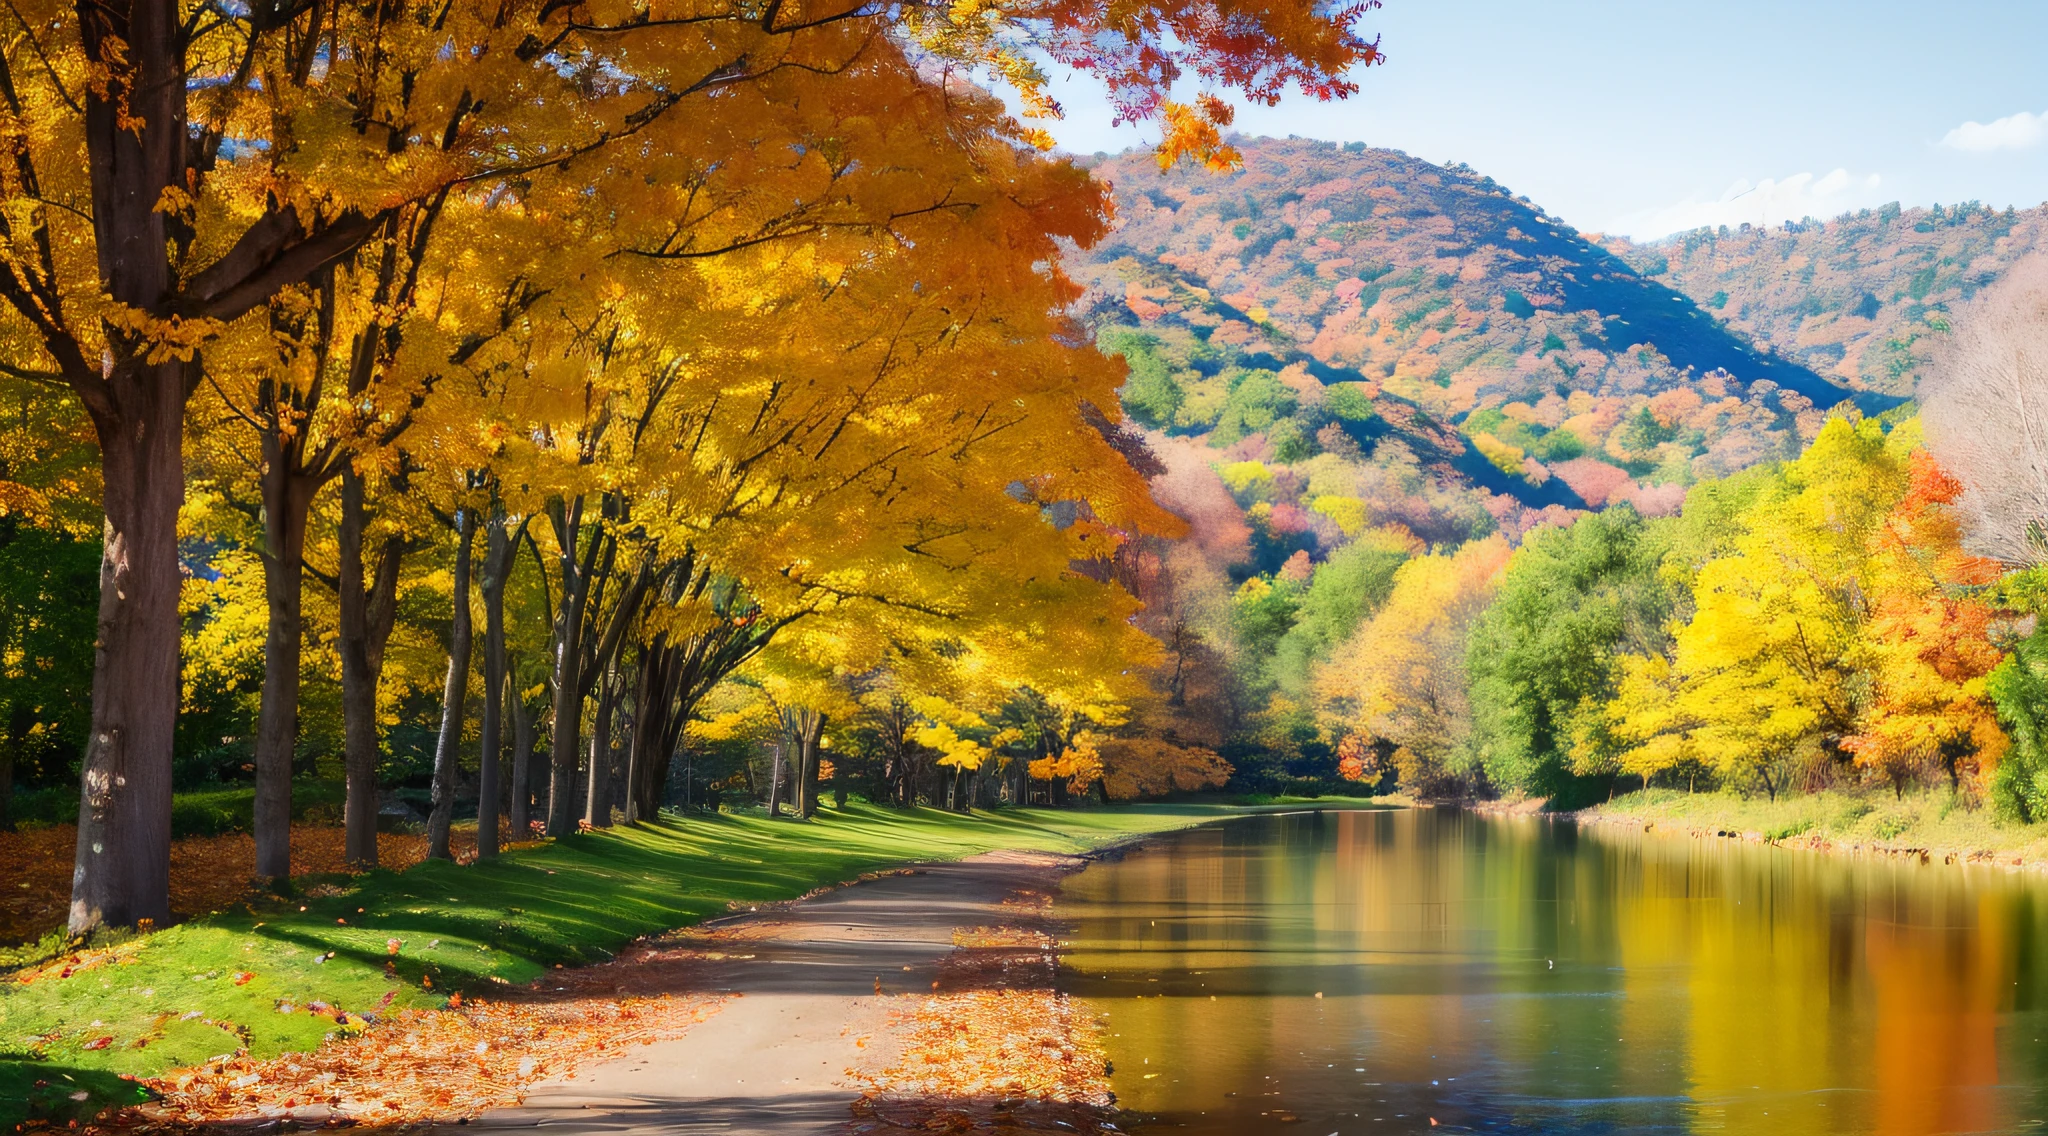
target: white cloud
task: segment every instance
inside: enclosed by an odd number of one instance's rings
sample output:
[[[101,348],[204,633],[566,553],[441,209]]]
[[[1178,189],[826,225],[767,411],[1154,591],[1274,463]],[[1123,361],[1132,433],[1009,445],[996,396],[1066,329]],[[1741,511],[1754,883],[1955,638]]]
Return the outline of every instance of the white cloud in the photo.
[[[2028,112],[2021,112],[1997,119],[1987,125],[1971,120],[1949,131],[1940,142],[1943,147],[1967,152],[1980,153],[2031,148],[2048,139],[2048,111],[2038,115]]]
[[[1715,200],[1688,199],[1672,205],[1630,213],[1611,222],[1608,229],[1642,241],[1702,227],[1772,226],[1811,217],[1826,218],[1875,204],[1881,179],[1875,173],[1858,178],[1839,168],[1821,177],[1803,172],[1781,180],[1765,179],[1753,185],[1744,178],[1733,183]]]

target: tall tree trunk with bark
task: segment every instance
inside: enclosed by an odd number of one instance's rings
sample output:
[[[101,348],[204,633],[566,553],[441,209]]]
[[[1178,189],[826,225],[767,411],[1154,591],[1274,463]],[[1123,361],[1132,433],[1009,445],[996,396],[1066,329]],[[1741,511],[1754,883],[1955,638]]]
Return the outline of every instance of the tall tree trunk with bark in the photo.
[[[768,798],[768,813],[771,818],[780,818],[782,806],[785,764],[785,743],[778,742],[773,750]]]
[[[180,581],[176,526],[184,495],[182,432],[185,403],[199,376],[198,360],[165,359],[135,333],[109,327],[106,359],[86,360],[74,340],[59,361],[91,418],[101,450],[105,525],[90,729],[82,766],[78,833],[69,929],[79,935],[97,926],[168,920],[172,751],[180,691]],[[187,162],[185,39],[178,5],[160,0],[116,2],[79,9],[84,55],[101,69],[98,80],[81,85],[100,282],[113,302],[141,315],[164,319],[177,286],[168,251],[173,237],[168,213],[157,209],[168,187],[184,187]],[[32,226],[46,243],[48,229]]]
[[[69,926],[73,932],[167,918],[172,754],[180,688],[179,554],[176,527],[184,495],[182,432],[185,406],[202,375],[201,346],[166,331],[232,321],[355,251],[376,227],[373,217],[351,210],[302,221],[293,205],[274,200],[211,264],[187,264],[196,236],[187,208],[211,173],[224,135],[215,129],[193,130],[187,104],[195,85],[186,56],[195,27],[176,0],[104,0],[75,8],[84,79],[71,84],[79,99],[90,201],[45,199],[33,148],[19,137],[10,149],[12,210],[6,223],[10,252],[0,270],[0,297],[32,328],[93,424],[100,449],[105,533],[90,728],[82,764],[78,838]],[[68,306],[47,207],[58,207],[88,221],[93,230],[99,302]],[[0,84],[10,121],[54,112],[61,137],[63,110],[24,107],[12,79]]]
[[[504,592],[516,549],[502,508],[494,503],[487,524],[483,568],[480,582],[485,615],[484,678],[485,697],[480,728],[478,855],[481,860],[497,857],[501,844],[500,821],[501,771],[500,758],[504,711],[509,700],[504,619]]]
[[[599,679],[598,706],[590,742],[583,822],[593,828],[611,827],[611,791],[610,776],[613,723],[617,708],[617,684],[609,674]]]
[[[797,711],[797,728],[795,738],[798,757],[795,780],[795,808],[798,815],[806,820],[816,815],[818,804],[819,765],[821,758],[819,745],[826,719],[822,712],[810,709]]]
[[[345,797],[344,808],[345,858],[352,866],[369,867],[377,863],[376,829],[378,808],[376,780],[377,736],[375,706],[377,680],[369,659],[368,598],[364,579],[365,525],[362,478],[352,470],[343,474],[338,573],[339,588],[337,649],[341,657],[344,737]]]
[[[642,647],[634,671],[634,697],[637,708],[635,727],[629,738],[627,823],[639,823],[653,820],[659,808],[661,790],[666,780],[668,761],[664,760],[664,747],[670,741],[670,716],[675,699],[672,681],[677,652],[664,633],[657,633],[653,640]]]
[[[580,606],[572,611],[563,611],[557,621],[553,665],[553,710],[550,738],[550,770],[545,832],[551,836],[562,836],[574,830],[574,776],[576,771],[583,699],[581,695],[575,643],[579,643],[582,614]]]
[[[106,515],[90,733],[83,761],[70,931],[79,935],[99,925],[126,926],[146,918],[160,924],[168,921],[172,752],[180,689],[180,616],[176,521],[183,501],[182,426],[184,367],[175,365],[145,366],[138,360],[112,385],[131,388],[135,406],[112,421],[99,421]]]
[[[453,857],[450,837],[458,778],[458,757],[463,729],[466,722],[466,703],[471,665],[473,630],[470,597],[471,564],[475,531],[475,511],[466,508],[458,508],[454,516],[458,540],[453,576],[453,604],[449,662],[444,688],[444,702],[434,764],[428,834],[428,857],[450,861]],[[480,799],[479,814],[484,806]]]
[[[640,649],[633,679],[634,726],[628,737],[626,804],[629,821],[649,821],[657,815],[675,755],[681,750],[684,730],[697,705],[708,691],[765,646],[778,627],[756,623],[750,613],[720,609],[725,616],[708,630],[675,638],[659,630]],[[716,575],[694,555],[687,552],[658,569],[644,568],[622,596],[605,638],[615,644],[599,653],[615,659],[624,617],[637,618],[644,604],[666,605],[703,598]]]
[[[505,696],[512,722],[512,799],[509,814],[510,840],[521,841],[531,840],[532,806],[536,796],[533,763],[535,736],[533,718],[523,699],[514,662],[508,658]]]
[[[291,867],[290,826],[293,766],[297,740],[303,634],[304,541],[311,504],[321,482],[298,474],[293,440],[285,437],[274,419],[262,433],[263,562],[267,608],[265,667],[254,748],[255,792],[253,820],[257,877],[273,879],[288,878]]]
[[[572,503],[556,502],[550,509],[558,547],[561,572],[561,591],[554,619],[552,651],[553,718],[551,725],[550,782],[546,824],[547,836],[560,837],[575,831],[574,793],[584,695],[584,633],[591,582],[602,537],[594,535],[587,550],[579,550],[584,502],[580,497]]]
[[[345,803],[344,808],[345,860],[356,867],[376,867],[378,796],[376,774],[380,746],[376,703],[385,647],[395,618],[397,584],[406,546],[400,537],[385,537],[379,544],[374,567],[367,562],[367,509],[363,477],[351,467],[342,474],[339,538],[337,646],[342,665],[342,708],[344,732]]]

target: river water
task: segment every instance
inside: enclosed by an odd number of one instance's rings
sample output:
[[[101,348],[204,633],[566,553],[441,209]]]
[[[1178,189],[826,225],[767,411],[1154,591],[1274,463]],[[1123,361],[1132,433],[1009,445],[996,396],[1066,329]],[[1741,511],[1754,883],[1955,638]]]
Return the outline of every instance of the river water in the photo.
[[[1525,817],[1422,810],[1269,815],[1187,830],[1090,867],[1066,882],[1058,910],[1072,928],[1061,981],[1100,1016],[1119,1103],[1142,1131],[1317,1136],[1421,1131],[1513,1133],[1851,1133],[2034,1132],[2048,1119],[2048,882],[1996,869],[1854,858]]]

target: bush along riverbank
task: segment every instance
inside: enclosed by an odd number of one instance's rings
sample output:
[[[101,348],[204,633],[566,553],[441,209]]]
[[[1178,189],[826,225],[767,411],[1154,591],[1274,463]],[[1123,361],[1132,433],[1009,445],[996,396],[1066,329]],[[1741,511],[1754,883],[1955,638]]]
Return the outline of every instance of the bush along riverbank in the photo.
[[[0,1132],[43,1122],[57,1126],[148,1097],[136,1080],[205,1064],[305,1051],[362,1032],[387,1015],[446,1007],[529,983],[554,968],[606,961],[635,939],[750,906],[786,900],[907,861],[954,859],[999,848],[1078,853],[1114,841],[1240,813],[1217,804],[1177,804],[1090,810],[1017,809],[967,815],[929,809],[899,810],[857,805],[823,812],[811,822],[775,821],[759,815],[717,815],[579,835],[468,867],[442,862],[311,882],[298,898],[218,913],[121,943],[72,953],[0,978]]]
[[[1615,797],[1612,801],[1568,814],[1585,824],[1621,824],[1679,830],[1701,837],[1742,839],[1821,851],[1908,857],[1927,862],[1980,863],[2048,870],[2048,827],[2005,820],[1981,802],[1945,789],[1910,792],[1900,796],[1887,791],[1847,792],[1836,790],[1769,797],[1744,797],[1731,792],[1692,793],[1668,789],[1647,789]]]

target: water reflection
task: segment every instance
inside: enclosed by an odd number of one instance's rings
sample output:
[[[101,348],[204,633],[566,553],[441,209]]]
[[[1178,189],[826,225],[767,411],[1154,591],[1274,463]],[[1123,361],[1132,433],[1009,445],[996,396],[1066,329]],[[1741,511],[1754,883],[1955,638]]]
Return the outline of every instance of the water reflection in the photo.
[[[1181,833],[1070,879],[1061,903],[1074,928],[1065,982],[1104,1015],[1116,1090],[1124,1107],[1194,1133],[1369,1133],[1426,1130],[1504,1132],[1908,1133],[2034,1131],[2048,1114],[2048,1019],[2040,1005],[2044,884],[2000,871],[1846,859],[1744,844],[1430,810],[1261,817]]]

